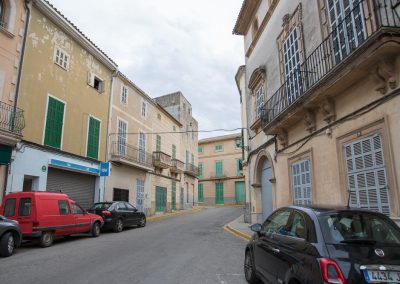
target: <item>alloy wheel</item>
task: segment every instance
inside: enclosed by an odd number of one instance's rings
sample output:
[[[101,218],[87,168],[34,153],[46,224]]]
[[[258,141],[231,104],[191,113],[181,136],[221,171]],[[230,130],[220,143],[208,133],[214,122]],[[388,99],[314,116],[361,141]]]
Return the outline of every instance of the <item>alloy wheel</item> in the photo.
[[[8,239],[7,245],[8,253],[11,254],[13,253],[15,245],[14,237],[11,234],[10,237]]]

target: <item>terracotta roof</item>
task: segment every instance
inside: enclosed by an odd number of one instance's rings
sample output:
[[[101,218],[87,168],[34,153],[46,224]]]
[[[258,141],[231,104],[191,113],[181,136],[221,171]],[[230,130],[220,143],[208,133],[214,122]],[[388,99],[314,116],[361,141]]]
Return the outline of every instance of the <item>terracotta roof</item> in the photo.
[[[83,37],[92,45],[103,55],[116,66],[118,66],[114,60],[110,57],[101,49],[91,40],[73,23],[65,16],[52,4],[49,1],[45,0],[37,0],[33,2],[38,2],[40,1],[47,4],[49,6],[62,18],[66,21]]]
[[[227,140],[232,140],[236,138],[237,137],[241,137],[241,133],[237,133],[233,134],[225,135],[213,137],[202,139],[198,141],[199,144],[203,143],[207,143],[211,142]]]
[[[251,17],[261,3],[261,0],[244,0],[242,4],[240,12],[238,16],[233,30],[232,33],[238,35],[244,35],[247,30],[250,23]]]

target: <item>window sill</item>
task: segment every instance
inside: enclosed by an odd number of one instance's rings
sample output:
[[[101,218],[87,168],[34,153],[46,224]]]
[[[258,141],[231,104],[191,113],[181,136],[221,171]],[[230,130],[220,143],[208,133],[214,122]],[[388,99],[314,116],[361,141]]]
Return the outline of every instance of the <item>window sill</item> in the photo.
[[[4,33],[5,35],[12,39],[13,37],[14,39],[15,35],[9,31],[9,30],[2,26],[0,26],[0,32]]]

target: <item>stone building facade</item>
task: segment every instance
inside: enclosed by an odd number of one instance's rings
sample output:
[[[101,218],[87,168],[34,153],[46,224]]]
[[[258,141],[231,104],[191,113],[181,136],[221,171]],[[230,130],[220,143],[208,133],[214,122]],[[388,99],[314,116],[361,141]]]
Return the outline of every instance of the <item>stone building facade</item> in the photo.
[[[395,1],[388,0],[336,1],[315,0],[295,1],[263,0],[244,0],[233,33],[243,36],[245,51],[245,66],[239,69],[236,80],[241,93],[246,132],[244,139],[247,146],[245,168],[248,195],[247,218],[250,222],[263,221],[275,208],[290,204],[309,204],[348,205],[381,212],[398,221],[400,216],[399,166],[400,160],[399,112],[400,36],[400,24],[399,11],[395,7]]]

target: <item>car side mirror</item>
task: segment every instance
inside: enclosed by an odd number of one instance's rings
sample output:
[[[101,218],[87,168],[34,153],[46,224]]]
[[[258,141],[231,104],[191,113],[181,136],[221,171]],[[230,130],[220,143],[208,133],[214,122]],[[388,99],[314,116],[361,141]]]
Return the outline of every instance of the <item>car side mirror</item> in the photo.
[[[134,207],[133,211],[136,212],[139,210],[135,208]]]
[[[256,234],[260,234],[262,228],[261,224],[257,223],[252,225],[251,224],[250,228],[252,231],[258,233]]]

